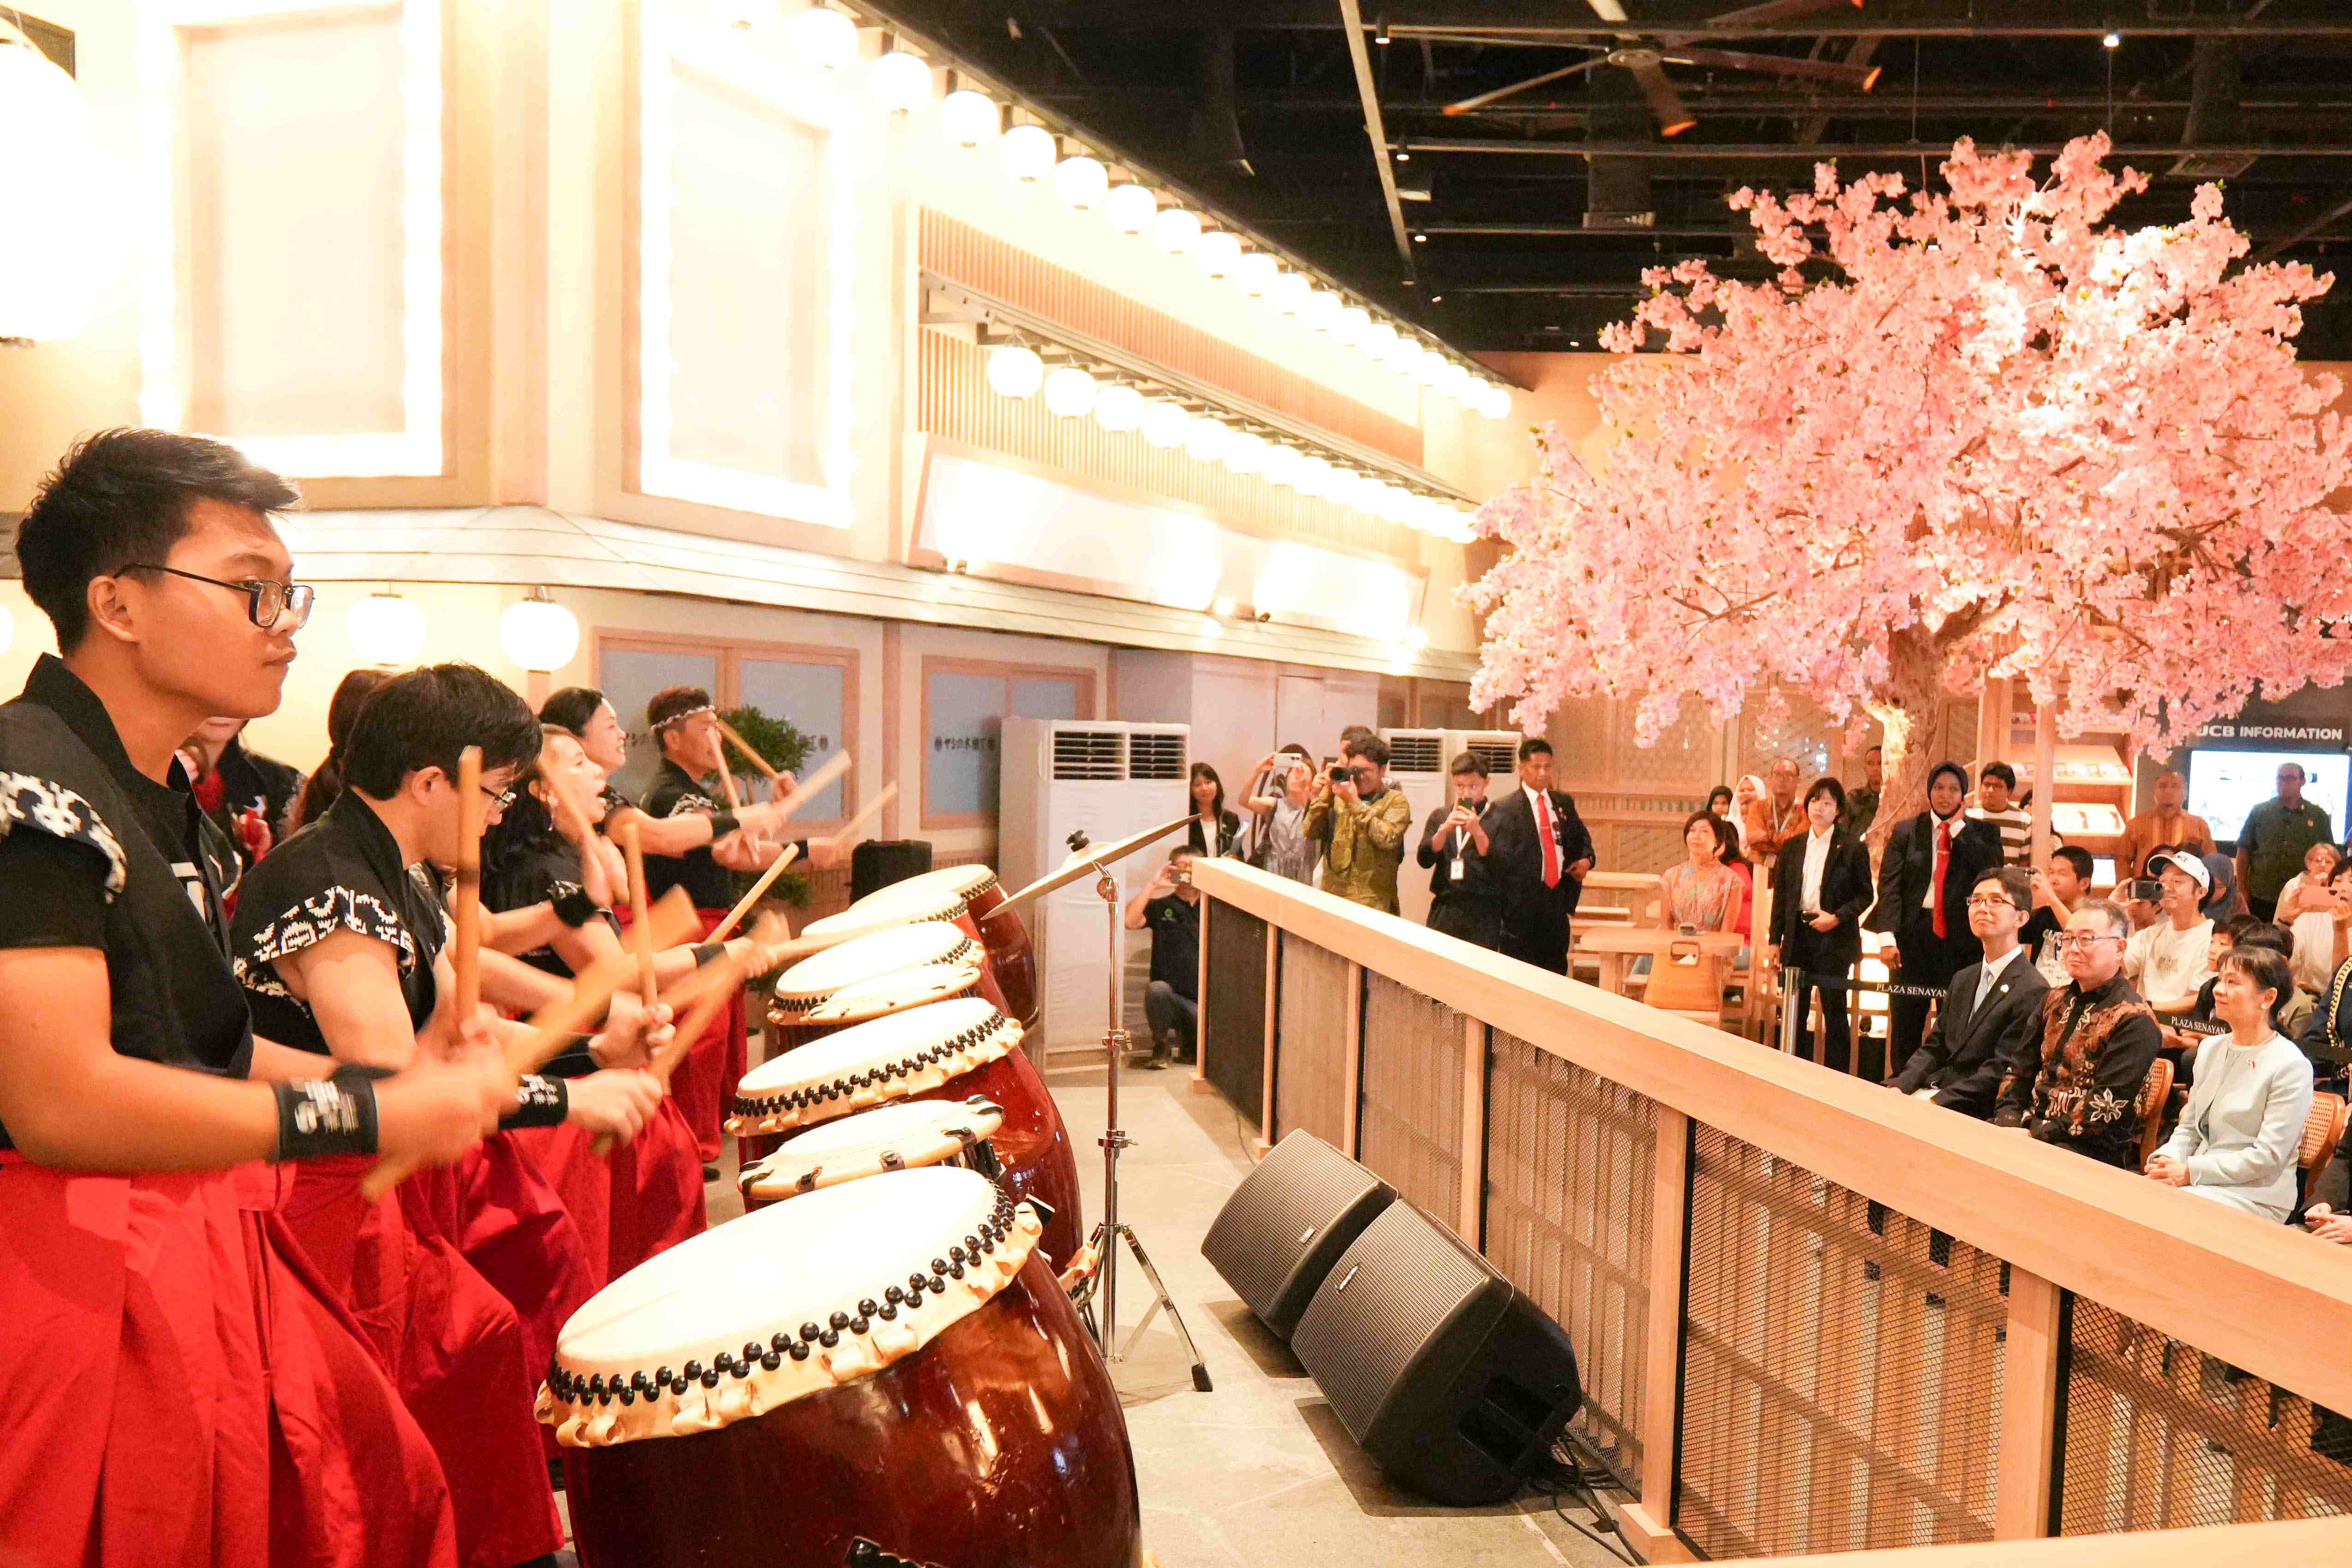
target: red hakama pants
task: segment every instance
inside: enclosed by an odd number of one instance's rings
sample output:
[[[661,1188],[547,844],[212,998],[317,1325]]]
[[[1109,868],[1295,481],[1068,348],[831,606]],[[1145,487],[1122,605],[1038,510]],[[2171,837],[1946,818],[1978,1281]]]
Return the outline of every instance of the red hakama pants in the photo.
[[[744,993],[739,990],[675,1069],[670,1090],[695,1135],[699,1160],[705,1165],[717,1163],[721,1151],[721,1124],[749,1064]],[[705,937],[725,921],[726,910],[698,910]]]
[[[443,1237],[512,1306],[523,1331],[527,1366],[536,1380],[552,1357],[556,1338],[564,1322],[600,1286],[584,1237],[561,1198],[510,1131],[494,1134],[456,1164],[420,1172],[397,1189],[404,1215],[417,1232]]]
[[[0,1151],[0,1387],[8,1440],[0,1446],[0,1563],[144,1568],[152,1564],[332,1568],[452,1568],[457,1560],[448,1497],[436,1459],[348,1317],[332,1303],[276,1215],[272,1171],[103,1176],[53,1171]]]
[[[460,1254],[452,1241],[411,1221],[405,1201],[396,1197],[368,1203],[358,1187],[372,1156],[312,1161],[295,1167],[281,1211],[310,1261],[359,1322],[447,1476],[462,1568],[505,1568],[559,1549],[562,1539],[532,1409],[544,1363],[530,1363],[522,1325],[512,1307]]]

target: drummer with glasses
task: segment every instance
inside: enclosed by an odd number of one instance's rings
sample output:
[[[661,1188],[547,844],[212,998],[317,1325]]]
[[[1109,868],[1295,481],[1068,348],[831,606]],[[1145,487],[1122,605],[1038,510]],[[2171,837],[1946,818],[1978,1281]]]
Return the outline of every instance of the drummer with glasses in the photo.
[[[455,1563],[449,1498],[438,1461],[365,1342],[300,1258],[276,1213],[278,1176],[299,1163],[394,1155],[440,1163],[463,1156],[490,1127],[508,1091],[480,1063],[428,1063],[373,1083],[256,1035],[226,955],[228,923],[198,838],[200,817],[173,749],[214,716],[258,717],[275,710],[310,601],[270,516],[296,503],[293,489],[226,444],[158,430],[110,430],[82,440],[42,486],[16,531],[26,592],[53,623],[60,655],[38,659],[21,696],[0,710],[0,1388],[9,1438],[0,1448],[0,1562]]]
[[[2004,1077],[1991,1121],[2112,1164],[2133,1166],[2138,1131],[2137,1096],[2162,1042],[2154,1012],[2124,976],[2124,952],[2132,929],[2129,915],[2109,900],[2089,900],[2075,908],[2063,934],[2053,939],[2062,954],[2070,982],[2050,991],[2042,1005],[2041,1030],[2021,1043]]]

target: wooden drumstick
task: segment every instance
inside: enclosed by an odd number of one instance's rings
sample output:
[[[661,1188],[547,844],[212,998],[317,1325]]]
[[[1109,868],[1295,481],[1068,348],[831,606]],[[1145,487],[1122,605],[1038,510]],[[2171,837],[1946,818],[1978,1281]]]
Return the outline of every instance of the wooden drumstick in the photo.
[[[624,953],[597,962],[575,978],[570,994],[541,1007],[528,1022],[532,1033],[509,1045],[503,1051],[503,1065],[509,1076],[515,1080],[544,1065],[566,1047],[572,1035],[602,1010],[614,991],[625,987],[635,970],[631,958]],[[381,1161],[362,1178],[361,1194],[368,1201],[379,1200],[424,1163],[412,1157],[388,1157]],[[694,927],[694,910],[681,889],[664,899],[652,914],[652,925],[658,934],[675,939]]]
[[[775,859],[704,941],[709,942],[723,942],[752,910],[791,863],[797,858],[799,847],[797,844],[785,846]]]
[[[461,1023],[474,1018],[480,1005],[479,952],[481,931],[480,882],[480,851],[486,815],[482,784],[482,754],[479,746],[467,746],[459,754],[460,837],[456,861],[455,945],[453,954],[455,1016]]]
[[[633,914],[631,943],[635,953],[638,973],[638,993],[643,1003],[649,1006],[658,1001],[653,943],[647,916],[647,896],[638,821],[634,816],[622,824],[620,830],[629,880]]]
[[[850,757],[846,752],[837,752],[807,778],[800,781],[778,804],[781,816],[788,816],[826,788],[847,770],[850,764]]]
[[[740,812],[742,803],[731,769],[727,763],[722,750],[719,772],[723,792],[728,801],[729,809],[732,812]]]
[[[835,848],[843,847],[857,833],[876,817],[898,792],[896,782],[885,785],[876,798],[834,833],[826,837],[826,842]]]
[[[652,1061],[648,1068],[667,1089],[677,1064],[688,1054],[709,1028],[719,1009],[725,1006],[748,975],[751,961],[730,954],[713,962],[703,973],[712,977],[698,1001],[677,1023],[672,1042]],[[764,916],[751,941],[761,945],[772,945],[779,922],[774,916]]]
[[[722,719],[714,716],[719,733],[748,760],[772,783],[781,779],[781,773],[737,731]],[[725,772],[724,751],[721,747],[721,771]]]

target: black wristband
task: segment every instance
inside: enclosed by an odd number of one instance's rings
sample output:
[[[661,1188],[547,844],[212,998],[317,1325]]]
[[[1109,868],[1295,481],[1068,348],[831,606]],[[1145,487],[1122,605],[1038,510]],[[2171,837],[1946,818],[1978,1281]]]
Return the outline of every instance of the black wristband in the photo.
[[[713,841],[740,828],[740,824],[736,813],[731,810],[722,810],[711,814]]]
[[[709,942],[697,944],[692,950],[697,968],[706,966],[723,955],[725,951],[725,942]]]
[[[541,1076],[554,1080],[583,1077],[602,1069],[593,1053],[590,1044],[591,1036],[576,1034],[565,1049],[544,1064],[540,1070]]]
[[[330,1156],[376,1153],[378,1146],[378,1112],[372,1074],[364,1069],[343,1068],[327,1079],[275,1083],[279,1132],[275,1158],[278,1163]]]
[[[554,912],[569,927],[576,930],[595,918],[600,911],[600,908],[583,888],[573,887],[560,896],[550,900]]]
[[[527,1075],[520,1079],[517,1089],[515,1108],[500,1118],[500,1128],[546,1127],[562,1124],[568,1114],[568,1088],[562,1080],[538,1075]]]

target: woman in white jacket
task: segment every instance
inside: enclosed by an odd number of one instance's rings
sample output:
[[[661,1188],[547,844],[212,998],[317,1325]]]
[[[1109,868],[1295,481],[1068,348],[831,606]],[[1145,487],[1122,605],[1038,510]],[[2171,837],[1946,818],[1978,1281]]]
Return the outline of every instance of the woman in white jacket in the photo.
[[[2294,985],[2286,959],[2264,948],[2240,947],[2222,957],[2214,992],[2214,1015],[2231,1027],[2228,1035],[2213,1037],[2199,1047],[2189,1102],[2174,1132],[2146,1167],[2148,1177],[2275,1222],[2284,1223],[2295,1202],[2296,1154],[2314,1096],[2309,1059],[2276,1028],[2276,1008]]]

